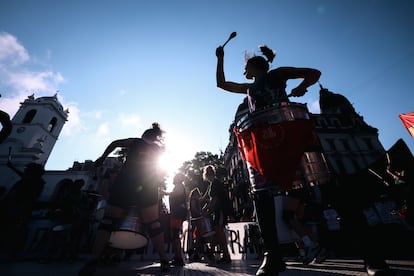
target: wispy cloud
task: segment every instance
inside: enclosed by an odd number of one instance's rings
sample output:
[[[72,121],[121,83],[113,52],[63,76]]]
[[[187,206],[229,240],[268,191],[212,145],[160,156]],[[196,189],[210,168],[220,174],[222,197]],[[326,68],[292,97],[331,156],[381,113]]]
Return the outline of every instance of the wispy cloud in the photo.
[[[109,128],[108,123],[104,123],[100,125],[99,124],[97,131],[97,136],[100,137],[104,136],[104,137],[108,135],[110,132],[109,133]]]
[[[40,72],[22,71],[15,72],[9,72],[9,85],[16,89],[18,91],[39,91],[43,93],[48,93],[53,92],[57,90],[59,84],[63,82],[64,80],[63,76],[59,73],[48,71]]]
[[[42,70],[30,68],[33,60],[24,46],[15,36],[6,32],[0,32],[0,92],[3,96],[0,100],[0,108],[6,112],[12,117],[18,109],[22,101],[34,92],[36,97],[54,95],[58,89],[60,84],[65,81],[64,77],[58,72],[54,72],[49,69]],[[66,105],[62,102],[64,106]]]
[[[17,38],[8,33],[4,32],[0,32],[0,67],[3,67],[4,65],[15,66],[24,63],[29,60],[29,55],[27,50],[18,42]]]
[[[76,134],[78,134],[84,130],[83,124],[82,123],[80,111],[76,103],[69,103],[64,106],[69,110],[68,117],[68,119],[64,126],[62,130],[62,135],[67,136],[73,136]]]
[[[117,120],[120,126],[128,128],[132,127],[135,129],[137,129],[140,124],[140,116],[137,114],[132,114],[134,113],[129,114],[121,113],[120,115],[119,113]]]

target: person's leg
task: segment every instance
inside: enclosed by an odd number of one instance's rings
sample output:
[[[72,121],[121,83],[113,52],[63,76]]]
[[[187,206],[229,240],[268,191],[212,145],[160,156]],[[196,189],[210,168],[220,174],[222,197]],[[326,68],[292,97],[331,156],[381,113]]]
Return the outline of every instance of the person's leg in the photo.
[[[99,258],[107,245],[112,232],[118,220],[125,216],[125,210],[119,207],[108,205],[105,210],[104,216],[98,228],[95,239],[92,249],[92,254],[95,258]]]
[[[216,233],[217,243],[222,251],[223,253],[223,257],[218,260],[219,264],[220,262],[225,263],[230,263],[231,261],[230,253],[229,252],[228,248],[226,235],[224,226],[220,225],[216,225],[214,228],[214,229]]]
[[[171,219],[171,227],[172,245],[173,249],[174,257],[170,264],[172,264],[176,266],[184,266],[184,262],[182,256],[182,250],[180,236],[183,221],[179,219]]]
[[[283,199],[283,209],[282,216],[283,220],[301,239],[304,245],[306,253],[303,263],[308,264],[317,256],[321,249],[314,236],[309,232],[298,218],[303,211],[302,209],[303,207],[300,199],[294,197],[286,196]]]
[[[198,259],[201,259],[201,254],[205,253],[207,257],[211,260],[214,259],[214,253],[212,249],[211,250],[211,245],[203,238],[201,234],[202,230],[202,220],[197,220],[196,224],[195,239],[195,248]]]
[[[99,259],[104,251],[110,238],[111,234],[119,220],[126,214],[125,210],[119,207],[108,205],[106,206],[104,216],[98,228],[92,248],[92,253],[89,261],[87,261],[84,267],[79,271],[78,275],[80,276],[93,274],[99,262]]]
[[[282,258],[282,254],[278,240],[276,224],[275,207],[274,196],[271,191],[267,190],[253,193],[253,198],[256,210],[256,215],[258,220],[259,226],[263,241],[264,251],[264,259],[256,274],[258,276],[277,276],[279,272],[285,271],[286,267]]]
[[[143,223],[148,226],[148,233],[150,237],[153,244],[155,250],[158,254],[160,258],[161,264],[161,270],[169,270],[169,266],[165,249],[164,238],[164,231],[161,226],[159,218],[159,208],[158,203],[153,205],[142,209],[141,208],[140,213]]]
[[[215,219],[213,223],[214,225],[214,230],[216,234],[217,244],[219,245],[220,249],[223,253],[223,257],[218,260],[219,263],[230,263],[231,261],[229,250],[228,251],[227,238],[225,232],[225,220],[223,212],[217,212],[215,215]]]

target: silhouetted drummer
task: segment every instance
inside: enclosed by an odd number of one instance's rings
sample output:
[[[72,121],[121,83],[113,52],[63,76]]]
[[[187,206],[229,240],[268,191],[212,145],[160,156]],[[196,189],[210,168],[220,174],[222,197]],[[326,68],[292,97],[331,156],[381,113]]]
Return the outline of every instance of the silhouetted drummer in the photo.
[[[161,270],[163,272],[169,271],[170,267],[164,247],[164,231],[161,226],[159,204],[158,188],[163,181],[163,174],[159,174],[158,165],[159,159],[164,151],[163,138],[164,132],[158,123],[154,122],[151,128],[144,131],[140,138],[135,137],[115,140],[108,145],[101,156],[95,162],[95,166],[100,167],[108,155],[118,148],[126,148],[128,155],[119,172],[114,183],[111,187],[107,204],[105,210],[104,216],[99,226],[92,250],[92,255],[78,274],[79,276],[93,275],[97,267],[102,264],[102,255],[105,247],[110,239],[111,233],[115,231],[117,226],[122,219],[128,216],[128,212],[132,207],[137,209],[151,239],[155,250],[158,254],[160,258]]]
[[[306,146],[306,141],[312,139],[312,128],[309,120],[300,120],[299,126],[292,122],[279,126],[282,132],[288,131],[296,134],[289,136],[285,133],[278,135],[278,128],[269,129],[268,135],[276,134],[275,140],[266,141],[270,143],[262,148],[274,148],[276,144],[282,150],[276,154],[270,152],[264,153],[272,156],[277,155],[278,162],[283,166],[290,164],[288,170],[282,169],[283,174],[276,171],[275,175],[269,176],[261,171],[262,167],[273,166],[273,162],[263,162],[259,167],[249,168],[250,177],[257,216],[265,247],[265,255],[262,263],[255,275],[278,275],[279,272],[284,271],[286,267],[279,249],[276,226],[274,193],[275,189],[288,190],[295,176],[295,172]],[[275,52],[265,46],[259,46],[264,56],[254,56],[247,60],[244,74],[247,79],[254,81],[249,83],[238,83],[225,80],[224,70],[224,53],[223,46],[216,48],[217,64],[216,78],[218,87],[230,92],[243,94],[247,96],[250,115],[262,112],[268,108],[289,105],[289,96],[297,97],[302,96],[306,93],[308,87],[314,84],[318,81],[321,74],[318,70],[309,68],[281,67],[269,71],[269,65],[275,57]],[[240,150],[243,146],[242,136],[246,134],[236,132],[242,139],[238,137],[239,143],[239,149],[242,157],[250,163],[251,159],[257,158],[256,153],[252,153],[246,150]],[[286,89],[288,79],[303,79],[303,81],[287,95]],[[260,124],[266,128],[266,122]]]

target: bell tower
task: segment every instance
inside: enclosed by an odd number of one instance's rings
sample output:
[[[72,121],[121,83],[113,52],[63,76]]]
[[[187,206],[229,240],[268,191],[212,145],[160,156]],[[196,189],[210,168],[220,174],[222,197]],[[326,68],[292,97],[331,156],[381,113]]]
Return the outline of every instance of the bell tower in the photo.
[[[18,167],[22,169],[29,163],[33,162],[45,165],[48,159],[68,116],[68,110],[64,110],[57,98],[57,93],[53,96],[35,98],[33,94],[23,101],[19,109],[11,120],[13,127],[11,132],[7,139],[0,144],[0,173],[3,174],[10,170],[5,167],[9,159]]]

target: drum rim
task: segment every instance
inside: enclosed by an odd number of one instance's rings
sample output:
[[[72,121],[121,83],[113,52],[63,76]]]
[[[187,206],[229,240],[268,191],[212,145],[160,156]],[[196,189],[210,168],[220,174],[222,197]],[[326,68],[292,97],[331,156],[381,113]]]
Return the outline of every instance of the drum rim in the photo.
[[[116,234],[118,232],[125,232],[134,233],[138,235],[140,235],[144,237],[148,240],[147,235],[146,237],[145,233],[135,231],[127,229],[118,229],[113,231],[112,230],[111,235],[114,234]]]
[[[235,123],[235,128],[240,132],[241,132],[256,124],[271,124],[280,123],[288,121],[305,120],[311,120],[308,108],[306,103],[290,102],[283,102],[279,103],[276,103],[265,107],[260,109],[253,112],[249,112],[240,117]],[[298,108],[302,110],[304,114],[308,115],[303,117],[299,115],[297,118],[293,118],[293,120],[288,120],[260,122],[252,122],[250,121],[259,117],[263,116],[272,111],[277,110],[289,109],[291,107],[298,109]]]

